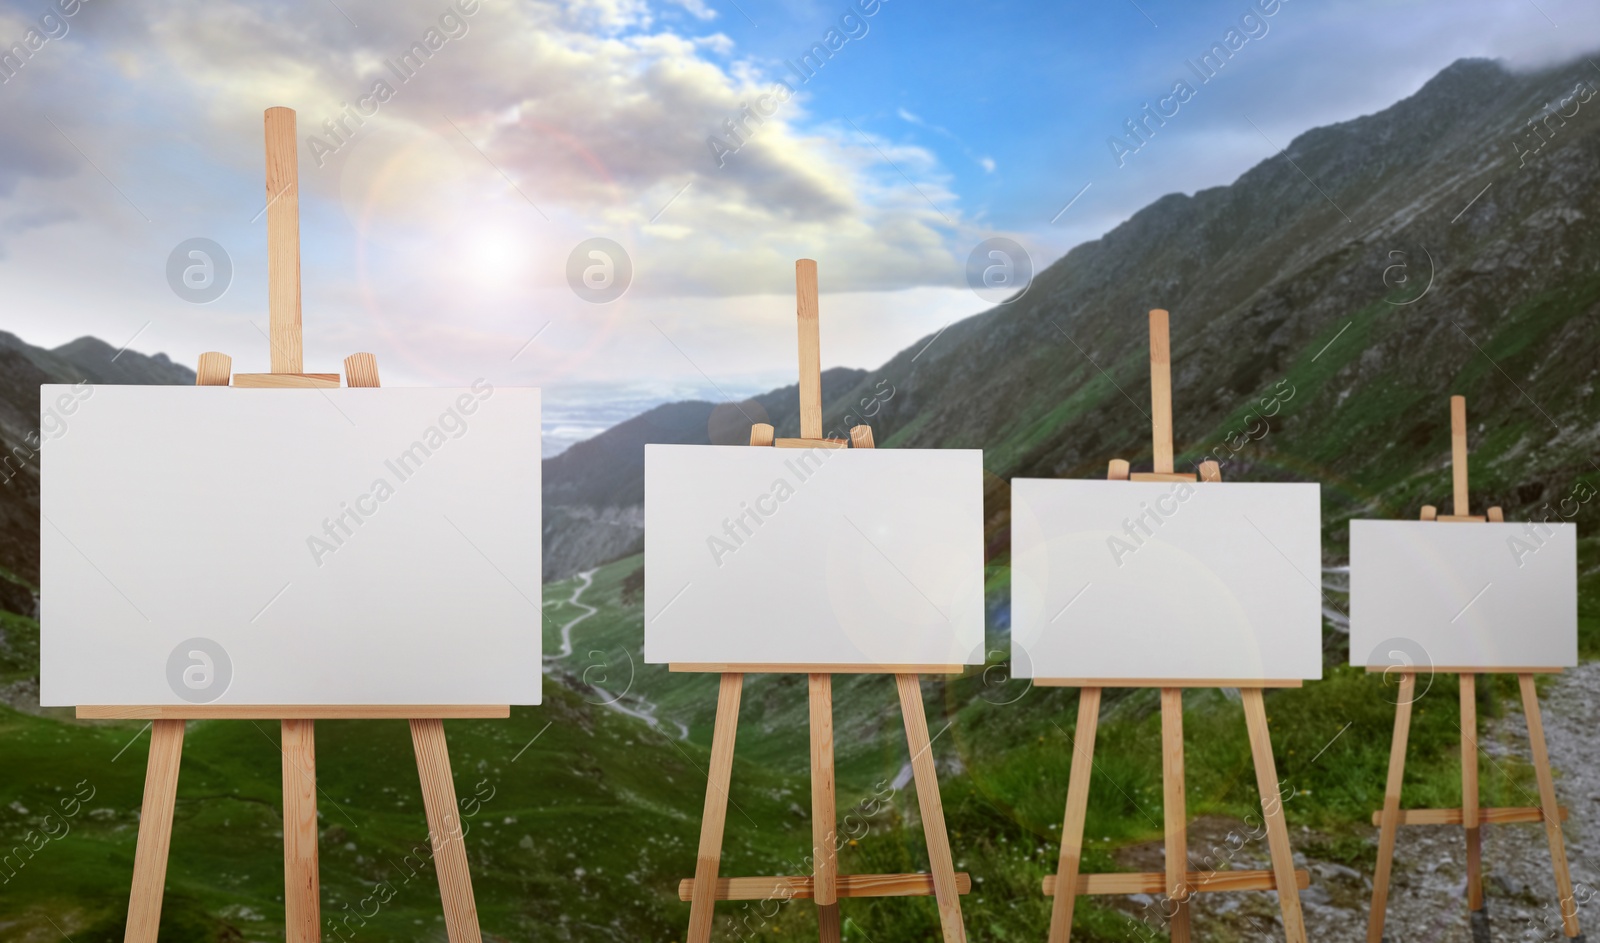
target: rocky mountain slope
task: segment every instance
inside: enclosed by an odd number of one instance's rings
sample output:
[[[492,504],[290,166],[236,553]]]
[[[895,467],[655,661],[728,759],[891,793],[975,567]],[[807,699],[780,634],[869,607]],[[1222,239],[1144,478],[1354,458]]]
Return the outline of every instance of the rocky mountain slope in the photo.
[[[1171,311],[1176,441],[1181,463],[1219,458],[1226,477],[1322,480],[1331,561],[1343,557],[1344,520],[1355,514],[1412,516],[1420,504],[1448,498],[1448,395],[1460,393],[1470,400],[1474,499],[1504,505],[1512,518],[1575,513],[1596,480],[1595,326],[1600,310],[1600,100],[1600,70],[1587,60],[1523,75],[1486,60],[1460,60],[1403,101],[1375,114],[1307,132],[1229,185],[1161,198],[1100,239],[1079,246],[1040,273],[1022,298],[949,326],[936,341],[925,337],[845,390],[824,390],[828,416],[843,415],[885,388],[895,391],[871,420],[880,446],[983,447],[990,482],[991,560],[1003,554],[1009,478],[1018,475],[1100,476],[1112,456],[1150,463],[1146,311],[1157,306]],[[608,558],[618,545],[592,537],[615,520],[638,518],[636,505],[612,502],[602,516],[546,517],[550,545],[593,550],[559,556],[566,572]],[[606,473],[614,502],[642,493],[634,464],[602,471],[607,453],[576,447],[556,461],[571,479]],[[780,435],[798,435],[793,409],[774,419]]]
[[[5,453],[0,458],[0,609],[27,615],[34,613],[33,589],[39,580],[39,484],[37,455],[47,442],[41,441],[39,385],[46,383],[193,384],[196,376],[189,368],[173,363],[165,354],[145,355],[129,350],[118,350],[93,337],[83,337],[51,350],[35,347],[6,332],[0,331],[0,443]]]

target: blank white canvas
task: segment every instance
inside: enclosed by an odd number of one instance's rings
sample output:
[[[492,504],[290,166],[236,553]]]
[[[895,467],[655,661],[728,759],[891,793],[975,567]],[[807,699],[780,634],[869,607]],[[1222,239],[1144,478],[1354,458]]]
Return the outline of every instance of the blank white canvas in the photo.
[[[1391,666],[1409,661],[1444,668],[1572,667],[1577,665],[1577,602],[1576,525],[1568,523],[1540,524],[1353,520],[1350,527],[1350,658],[1354,665]]]
[[[977,664],[983,660],[983,562],[981,452],[976,450],[816,449],[650,445],[646,447],[645,660],[652,663],[856,664],[880,666]]]
[[[1017,677],[1083,679],[1295,680],[1321,677],[1320,538],[1319,486],[1315,484],[1204,482],[1196,483],[1015,479],[1012,483],[1012,674]]]
[[[494,387],[481,381],[472,389],[242,389],[211,387],[42,387],[41,703],[48,705],[317,704],[538,704],[540,697],[540,391]],[[206,647],[183,644],[197,637],[219,645],[232,672],[225,684]]]

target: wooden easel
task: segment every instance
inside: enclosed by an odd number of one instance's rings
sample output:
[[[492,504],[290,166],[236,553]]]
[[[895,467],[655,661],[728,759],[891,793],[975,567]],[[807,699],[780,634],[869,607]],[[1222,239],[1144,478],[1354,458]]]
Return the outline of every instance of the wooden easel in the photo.
[[[836,817],[831,680],[833,674],[880,673],[881,666],[802,664],[787,665],[671,664],[670,671],[719,672],[721,680],[695,876],[680,882],[679,899],[692,902],[686,943],[708,943],[713,925],[715,901],[812,898],[817,906],[820,941],[834,943],[842,939],[838,898],[935,895],[945,943],[965,943],[959,895],[971,892],[970,875],[954,871],[919,682],[919,674],[961,674],[963,665],[900,665],[895,675],[930,862],[930,873],[840,875],[836,858]],[[811,876],[718,878],[743,675],[747,673],[803,673],[808,674],[814,871]],[[774,426],[760,422],[751,427],[750,445],[784,448],[874,448],[872,429],[865,424],[851,427],[849,440],[823,437],[817,272],[814,260],[796,261],[801,438],[774,438]]]
[[[481,943],[480,933],[442,720],[448,718],[508,718],[509,705],[224,705],[198,704],[177,706],[78,706],[78,718],[151,720],[151,741],[136,848],[125,943],[153,943],[157,941],[185,725],[191,719],[280,720],[281,728],[286,940],[290,943],[317,943],[321,940],[314,736],[315,719],[409,719],[449,940],[453,943]],[[276,106],[265,111],[270,331],[270,374],[231,374],[232,358],[217,352],[202,353],[198,364],[196,385],[237,387],[272,388],[338,388],[338,373],[303,374],[299,250],[298,178],[294,110]],[[344,361],[349,387],[378,387],[377,361],[371,353],[356,353]]]
[[[1460,675],[1462,807],[1454,809],[1400,809],[1400,803],[1412,702],[1415,696],[1416,672],[1399,673],[1398,701],[1383,808],[1372,815],[1381,830],[1367,937],[1368,943],[1382,943],[1397,826],[1402,825],[1463,825],[1467,849],[1469,911],[1479,911],[1484,907],[1480,825],[1543,822],[1551,854],[1565,935],[1570,938],[1580,936],[1576,905],[1561,829],[1568,811],[1558,806],[1535,686],[1535,674],[1560,673],[1561,667],[1503,669],[1434,667],[1431,672]],[[1517,673],[1540,795],[1539,807],[1480,808],[1477,757],[1476,675],[1482,673]],[[1489,506],[1484,516],[1469,513],[1466,401],[1463,396],[1451,396],[1451,416],[1453,489],[1452,514],[1440,516],[1435,505],[1422,507],[1420,520],[1446,522],[1504,522],[1503,509]],[[1369,666],[1368,671],[1394,671],[1380,666]]]
[[[1301,680],[1243,681],[1147,679],[1035,679],[1036,686],[1080,687],[1080,699],[1057,873],[1043,878],[1043,892],[1053,898],[1049,938],[1052,943],[1068,943],[1077,895],[1166,894],[1173,903],[1169,926],[1172,943],[1190,943],[1189,897],[1199,891],[1278,890],[1288,943],[1305,943],[1306,937],[1298,890],[1309,886],[1309,872],[1295,869],[1280,797],[1263,696],[1263,687],[1300,687]],[[1081,874],[1082,843],[1102,689],[1106,687],[1160,688],[1162,727],[1165,872]],[[1190,871],[1187,866],[1182,699],[1183,688],[1240,687],[1272,864],[1271,870]],[[1108,480],[1195,482],[1196,474],[1174,473],[1168,311],[1156,309],[1149,314],[1154,471],[1130,473],[1129,462],[1115,458],[1109,463]],[[1199,481],[1220,481],[1220,466],[1212,460],[1199,465]]]

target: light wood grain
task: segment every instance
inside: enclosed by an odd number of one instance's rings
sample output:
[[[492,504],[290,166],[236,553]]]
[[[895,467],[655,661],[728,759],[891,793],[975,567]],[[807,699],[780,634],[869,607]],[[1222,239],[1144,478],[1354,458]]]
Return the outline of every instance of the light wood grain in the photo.
[[[849,440],[840,438],[786,438],[776,438],[772,444],[777,448],[790,449],[811,449],[815,448],[832,449],[843,449],[849,447]]]
[[[808,675],[813,847],[814,897],[819,905],[835,904],[837,898],[836,808],[833,733],[833,707],[830,675],[823,672]],[[833,915],[833,923],[837,924],[837,911]]]
[[[1503,509],[1498,506],[1494,506],[1487,509],[1486,515],[1489,522],[1504,523],[1504,518]]]
[[[1416,675],[1411,673],[1401,673],[1398,691],[1398,699],[1383,808],[1380,814],[1380,833],[1366,943],[1383,943],[1383,933],[1397,827],[1400,819],[1400,803],[1403,780],[1406,748],[1409,732],[1412,702],[1414,698]]]
[[[841,926],[839,906],[836,900],[833,904],[817,904],[818,936],[819,943],[842,943]]]
[[[160,921],[185,726],[182,720],[157,720],[152,724],[149,753],[138,830],[125,939],[125,943],[156,943]]]
[[[1308,943],[1298,888],[1295,882],[1293,859],[1271,743],[1263,690],[1246,688],[1241,693],[1266,827],[1271,863],[1277,879],[1279,900],[1287,943]]]
[[[912,896],[932,896],[935,892],[932,875],[925,873],[900,874],[838,874],[837,879],[837,896],[842,899]],[[809,899],[813,897],[814,878],[806,876],[743,877],[719,878],[716,883],[716,900],[768,900]],[[959,892],[964,895],[970,893],[972,885],[970,874],[958,871],[955,876]],[[693,879],[682,879],[678,886],[679,899],[686,902],[692,899]]]
[[[1213,460],[1209,460],[1199,464],[1199,476],[1201,481],[1218,482],[1222,480],[1219,463]]]
[[[774,446],[774,428],[771,424],[763,423],[755,423],[751,425],[749,445],[767,447]]]
[[[1130,470],[1130,466],[1128,461],[1120,459],[1113,459],[1108,463],[1107,480],[1129,480]]]
[[[1480,523],[1485,522],[1487,518],[1481,515],[1438,515],[1433,519],[1443,523]]]
[[[811,439],[822,438],[822,410],[820,376],[819,298],[817,264],[814,260],[800,259],[795,262],[799,363],[799,402],[801,437]]]
[[[1162,688],[1160,695],[1163,778],[1164,841],[1166,886],[1163,891],[1175,905],[1169,919],[1169,932],[1172,943],[1190,943],[1190,912],[1186,879],[1188,873],[1182,703],[1182,688]]]
[[[356,353],[344,358],[346,385],[352,388],[371,388],[380,386],[379,373],[375,355],[368,353]]]
[[[274,720],[286,718],[315,719],[408,719],[420,717],[493,719],[509,717],[509,705],[230,705],[208,704],[180,705],[81,705],[76,708],[77,719],[118,720],[242,719],[253,720]]]
[[[944,943],[964,943],[966,938],[952,856],[947,833],[918,674],[896,674],[896,683],[900,699],[917,796],[928,852]]]
[[[1453,499],[1452,504],[1453,516],[1460,517],[1470,515],[1469,503],[1467,433],[1466,403],[1465,396],[1450,396]]]
[[[1460,676],[1459,694],[1461,739],[1460,744],[1462,786],[1462,820],[1466,845],[1468,902],[1469,910],[1481,910],[1483,905],[1483,892],[1482,881],[1478,747],[1476,707],[1476,675],[1468,673]]]
[[[341,378],[335,373],[306,374],[302,373],[242,373],[234,375],[232,385],[237,388],[255,388],[259,389],[280,388],[339,388]]]
[[[1543,822],[1543,810],[1538,807],[1480,807],[1477,811],[1478,821],[1482,824],[1522,824]],[[1463,825],[1465,820],[1463,810],[1459,808],[1443,809],[1401,809],[1398,813],[1398,825]],[[1374,826],[1382,824],[1382,810],[1372,812],[1371,821]],[[1564,822],[1569,818],[1569,809],[1561,806],[1558,811],[1560,820]]]
[[[1530,742],[1533,763],[1539,788],[1541,808],[1544,812],[1542,818],[1551,855],[1564,931],[1568,937],[1576,937],[1580,933],[1572,882],[1564,845],[1560,816],[1550,812],[1558,808],[1535,683],[1533,674],[1520,674],[1518,680]]]
[[[286,938],[289,943],[317,943],[320,939],[320,887],[318,863],[318,827],[314,719],[283,719],[281,723],[281,756],[283,799],[283,841]]]
[[[669,670],[674,672],[759,674],[766,673],[788,673],[809,674],[818,673],[841,674],[885,674],[891,672],[898,672],[922,674],[963,674],[968,666],[958,665],[909,664],[904,665],[862,664],[787,663],[781,664],[727,663],[669,663]]]
[[[196,373],[196,386],[228,386],[231,378],[231,356],[218,352],[203,352],[198,359]]]
[[[1094,687],[1085,687],[1080,692],[1077,718],[1070,765],[1068,791],[1061,830],[1061,844],[1055,876],[1060,886],[1078,888],[1083,847],[1082,836],[1085,821],[1102,691]],[[1059,894],[1052,902],[1048,943],[1069,943],[1077,894]],[[1159,893],[1164,883],[1163,879],[1152,893]]]
[[[1114,872],[1114,873],[1080,874],[1077,880],[1077,895],[1129,895],[1140,894],[1157,895],[1165,893],[1169,879],[1165,872]],[[1189,871],[1182,879],[1192,893],[1277,890],[1276,874],[1270,870],[1223,870],[1219,871]],[[1042,878],[1043,894],[1054,898],[1059,881],[1056,875],[1047,875]],[[1295,871],[1297,889],[1307,889],[1310,883],[1309,870]]]
[[[1163,472],[1133,472],[1128,475],[1128,480],[1139,482],[1164,482],[1169,483],[1196,482],[1196,475],[1189,473]]]
[[[850,430],[850,440],[853,448],[863,448],[868,449],[875,448],[874,435],[870,426],[863,424],[854,426]]]
[[[436,718],[411,719],[410,727],[433,852],[433,861],[440,890],[448,939],[452,943],[482,943],[464,838],[464,831],[460,818],[443,722]]]
[[[1198,679],[1150,678],[1095,679],[1083,678],[1032,678],[1032,683],[1039,687],[1154,688],[1242,688],[1247,687],[1280,689],[1303,687],[1303,679]]]
[[[695,874],[692,882],[690,923],[686,938],[687,943],[709,943],[714,917],[715,888],[717,884],[742,687],[742,673],[728,672],[721,676]]]
[[[1168,311],[1153,308],[1149,313],[1151,383],[1151,407],[1153,454],[1153,471],[1157,473],[1173,473],[1173,438],[1170,347]]]
[[[264,121],[266,168],[266,199],[268,291],[270,325],[271,371],[278,374],[300,374],[303,369],[302,344],[300,247],[298,190],[298,161],[295,111],[285,107],[272,107],[265,110]]]
[[[1561,666],[1450,666],[1436,665],[1429,668],[1433,675],[1470,673],[1479,674],[1561,674],[1566,670]],[[1384,674],[1394,671],[1395,665],[1366,665],[1365,672]]]
[[[1437,520],[1438,514],[1437,508],[1433,505],[1424,505],[1421,510],[1420,519],[1424,521],[1433,521]]]

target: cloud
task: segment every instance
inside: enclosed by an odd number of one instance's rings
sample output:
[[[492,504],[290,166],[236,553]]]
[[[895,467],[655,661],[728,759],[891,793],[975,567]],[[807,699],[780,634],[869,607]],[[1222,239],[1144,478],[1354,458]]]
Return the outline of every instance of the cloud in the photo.
[[[683,7],[690,15],[702,21],[710,21],[717,17],[717,11],[708,7],[703,0],[669,0],[674,4]]]
[[[152,9],[148,32],[180,81],[204,103],[205,119],[246,140],[259,135],[260,109],[289,102],[298,109],[301,137],[325,142],[301,147],[303,190],[367,214],[384,203],[353,184],[343,166],[358,149],[388,133],[390,141],[450,141],[461,155],[430,145],[394,155],[384,171],[452,189],[467,167],[497,187],[507,181],[576,242],[590,234],[633,241],[654,290],[691,294],[737,294],[782,287],[794,257],[828,253],[849,260],[835,269],[839,289],[953,282],[961,272],[951,246],[969,241],[946,174],[931,152],[852,128],[816,121],[803,88],[774,98],[777,78],[751,59],[726,59],[734,47],[725,35],[690,36],[660,24],[645,3],[603,0],[574,3],[340,2],[359,29],[313,6],[290,13],[271,3],[226,5],[182,0]],[[680,3],[697,22],[711,19],[699,0]],[[745,264],[735,268],[717,260],[732,248],[743,251]],[[731,150],[718,159],[712,140]],[[379,82],[390,88],[378,103]]]

